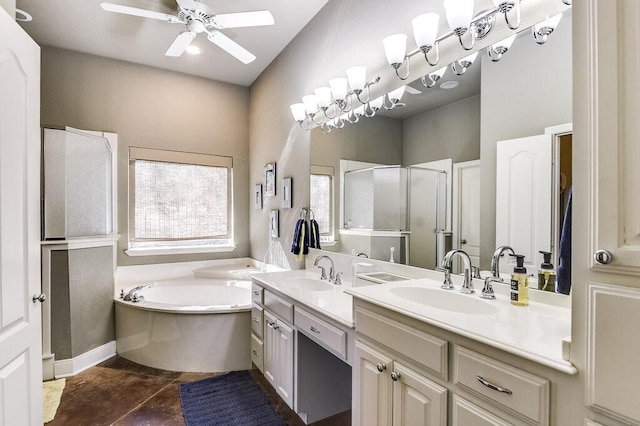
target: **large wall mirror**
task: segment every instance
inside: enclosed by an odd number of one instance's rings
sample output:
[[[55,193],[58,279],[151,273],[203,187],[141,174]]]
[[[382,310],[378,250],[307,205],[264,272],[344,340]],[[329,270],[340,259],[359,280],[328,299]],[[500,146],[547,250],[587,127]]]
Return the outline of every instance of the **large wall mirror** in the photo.
[[[449,66],[433,87],[427,89],[419,79],[409,83],[402,101],[406,106],[377,114],[326,134],[317,127],[311,131],[311,182],[323,181],[330,192],[329,198],[314,197],[319,188],[311,189],[311,205],[328,218],[324,236],[335,239],[335,244],[324,244],[323,249],[350,253],[354,250],[364,256],[432,269],[437,266],[444,249],[461,248],[469,254],[473,264],[488,272],[495,247],[506,244],[525,255],[529,272],[535,274],[543,259],[540,250],[552,252],[553,266],[558,266],[563,221],[571,185],[572,57],[571,34],[571,9],[565,11],[559,25],[543,45],[535,42],[530,29],[521,30],[510,48],[498,62],[493,62],[484,49],[462,75],[456,75]],[[513,268],[509,259],[502,259],[500,272],[507,273]],[[379,229],[373,223],[384,223]]]

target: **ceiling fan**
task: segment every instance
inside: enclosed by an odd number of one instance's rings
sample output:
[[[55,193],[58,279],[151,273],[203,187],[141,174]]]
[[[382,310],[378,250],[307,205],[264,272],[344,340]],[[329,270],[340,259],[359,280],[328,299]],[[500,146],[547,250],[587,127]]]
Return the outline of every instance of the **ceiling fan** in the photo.
[[[209,7],[200,1],[192,0],[176,0],[178,5],[178,12],[177,16],[154,11],[105,2],[100,2],[101,8],[107,11],[165,21],[169,23],[180,23],[187,26],[187,30],[180,33],[165,53],[166,56],[180,57],[189,45],[197,35],[203,32],[207,34],[207,39],[245,64],[251,63],[257,58],[251,53],[230,38],[219,31],[226,28],[234,28],[273,25],[275,20],[269,10],[219,14],[214,14]]]

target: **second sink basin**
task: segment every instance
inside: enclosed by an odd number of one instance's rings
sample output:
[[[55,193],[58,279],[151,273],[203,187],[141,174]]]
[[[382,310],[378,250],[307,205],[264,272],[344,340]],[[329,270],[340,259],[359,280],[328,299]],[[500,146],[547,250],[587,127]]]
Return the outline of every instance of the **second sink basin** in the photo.
[[[487,301],[479,299],[475,296],[465,295],[441,289],[437,289],[422,287],[397,287],[390,290],[392,294],[412,302],[438,309],[453,312],[478,315],[483,314],[493,314],[497,309]]]

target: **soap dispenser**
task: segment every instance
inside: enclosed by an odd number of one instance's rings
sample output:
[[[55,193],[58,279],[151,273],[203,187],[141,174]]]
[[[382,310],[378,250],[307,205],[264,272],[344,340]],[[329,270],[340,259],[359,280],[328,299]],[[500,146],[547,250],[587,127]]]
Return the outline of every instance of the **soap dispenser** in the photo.
[[[540,252],[543,256],[543,262],[540,267],[538,271],[538,289],[546,291],[555,292],[556,272],[554,266],[551,262],[551,252],[541,251]]]
[[[511,304],[518,306],[528,306],[529,302],[529,280],[526,269],[524,266],[524,255],[514,254],[509,255],[516,258],[516,264],[511,275],[511,287],[510,300]]]

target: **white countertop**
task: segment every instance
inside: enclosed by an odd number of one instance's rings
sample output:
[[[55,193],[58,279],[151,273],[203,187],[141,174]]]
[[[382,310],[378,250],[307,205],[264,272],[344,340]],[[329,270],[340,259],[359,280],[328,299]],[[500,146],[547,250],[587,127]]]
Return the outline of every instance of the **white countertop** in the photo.
[[[301,304],[326,316],[350,328],[354,328],[353,313],[353,300],[352,296],[342,291],[347,288],[351,288],[351,283],[345,282],[341,285],[328,284],[330,290],[323,290],[319,291],[308,288],[303,280],[318,280],[321,274],[318,270],[298,270],[256,274],[251,277],[262,284],[265,288],[273,290],[295,300],[297,304]]]
[[[468,302],[472,305],[470,311],[484,311],[478,314],[453,310],[440,309],[399,296],[396,289],[403,287],[425,287],[448,293],[440,288],[441,282],[429,279],[415,280],[368,286],[346,288],[345,291],[357,298],[480,342],[563,372],[569,374],[576,374],[577,370],[571,363],[563,358],[562,341],[568,339],[571,333],[571,311],[568,309],[532,301],[529,306],[523,307],[511,305],[508,297],[497,293],[495,300],[479,299],[479,288],[474,295],[457,295],[461,305]],[[454,293],[459,291],[459,286],[455,287]]]

